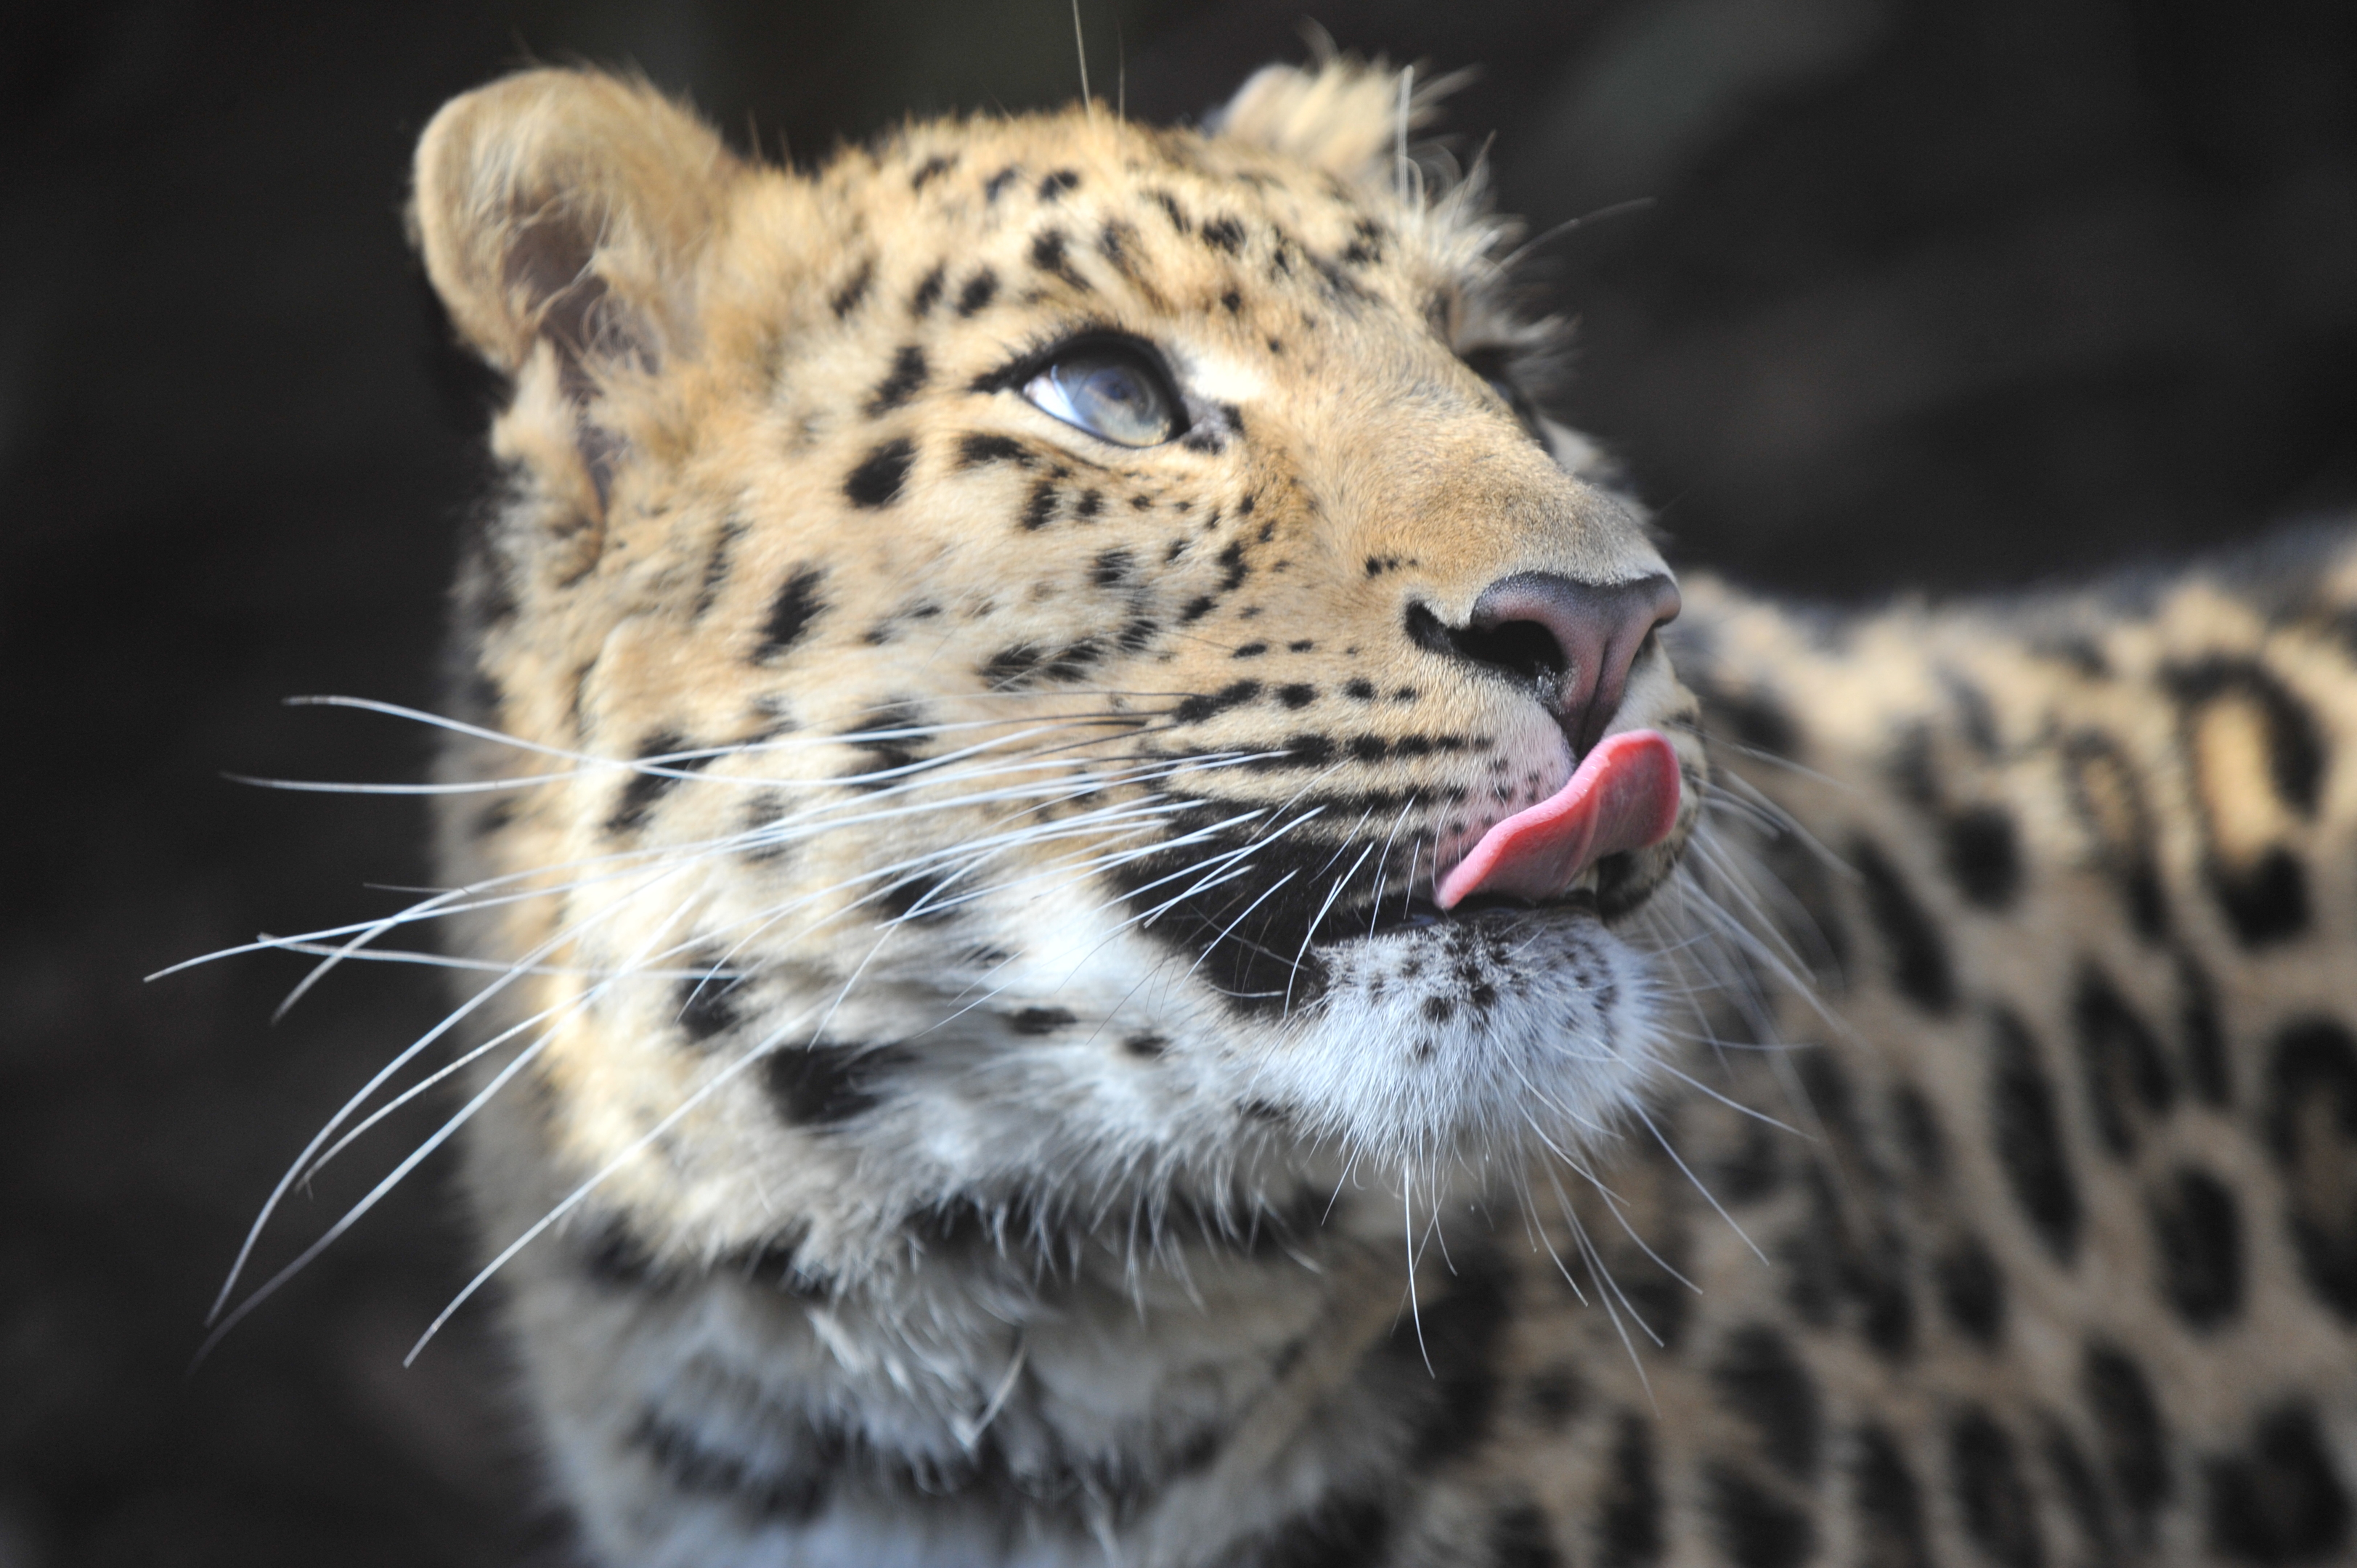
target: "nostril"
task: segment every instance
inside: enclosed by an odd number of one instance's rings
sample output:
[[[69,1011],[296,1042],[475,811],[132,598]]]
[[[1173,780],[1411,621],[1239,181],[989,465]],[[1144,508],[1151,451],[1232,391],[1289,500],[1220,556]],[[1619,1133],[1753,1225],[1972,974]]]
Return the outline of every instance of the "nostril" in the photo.
[[[1471,626],[1456,635],[1457,650],[1477,662],[1496,668],[1519,679],[1540,686],[1551,695],[1573,662],[1554,632],[1539,621],[1512,618],[1488,628]]]
[[[1405,611],[1405,629],[1412,642],[1429,650],[1470,661],[1504,672],[1519,682],[1540,688],[1541,699],[1551,703],[1554,693],[1574,662],[1556,634],[1540,620],[1519,618],[1453,628],[1443,622],[1426,605],[1413,602]]]

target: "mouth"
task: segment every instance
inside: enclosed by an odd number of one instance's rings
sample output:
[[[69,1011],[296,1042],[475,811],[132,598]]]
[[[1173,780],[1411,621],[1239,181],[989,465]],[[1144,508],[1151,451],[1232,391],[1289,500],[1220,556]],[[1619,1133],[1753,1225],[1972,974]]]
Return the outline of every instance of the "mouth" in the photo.
[[[1173,897],[1162,889],[1201,865],[1141,859],[1130,871],[1135,899],[1161,894],[1143,929],[1190,958],[1190,969],[1240,1009],[1282,1012],[1313,1001],[1325,988],[1329,961],[1344,962],[1349,949],[1437,929],[1470,936],[1478,928],[1501,937],[1508,927],[1595,925],[1642,899],[1641,853],[1674,832],[1683,800],[1680,770],[1671,744],[1656,731],[1638,730],[1607,737],[1592,748],[1555,794],[1503,819],[1469,829],[1470,844],[1425,875],[1383,894],[1378,869],[1373,897],[1350,897],[1346,886],[1369,857],[1367,853],[1330,881],[1345,850],[1308,842],[1265,864],[1250,883],[1230,875],[1215,886]],[[1297,897],[1275,896],[1298,881]]]
[[[1591,866],[1580,884],[1545,899],[1532,899],[1510,894],[1480,893],[1465,897],[1446,908],[1425,896],[1390,902],[1370,918],[1362,914],[1356,927],[1314,944],[1321,948],[1332,942],[1377,938],[1440,927],[1482,923],[1511,923],[1532,918],[1600,918],[1600,905],[1594,883],[1599,875],[1609,875],[1621,856]]]

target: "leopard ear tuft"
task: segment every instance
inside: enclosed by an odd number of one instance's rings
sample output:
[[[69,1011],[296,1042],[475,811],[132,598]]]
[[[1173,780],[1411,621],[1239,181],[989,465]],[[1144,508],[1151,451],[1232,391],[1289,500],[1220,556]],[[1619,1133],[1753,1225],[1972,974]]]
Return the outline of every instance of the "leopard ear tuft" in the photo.
[[[1361,185],[1389,185],[1403,132],[1418,130],[1434,120],[1438,101],[1465,79],[1460,72],[1418,86],[1411,72],[1392,70],[1386,62],[1329,54],[1308,68],[1275,64],[1262,68],[1206,124],[1211,133],[1255,145]],[[1410,90],[1403,106],[1403,83]]]
[[[588,71],[536,69],[454,98],[436,113],[421,138],[415,159],[412,225],[430,277],[462,335],[498,369],[515,376],[544,342],[554,348],[569,396],[581,399],[603,362],[627,356],[645,367],[687,347],[693,336],[695,267],[725,215],[726,197],[742,166],[706,126],[649,86]]]

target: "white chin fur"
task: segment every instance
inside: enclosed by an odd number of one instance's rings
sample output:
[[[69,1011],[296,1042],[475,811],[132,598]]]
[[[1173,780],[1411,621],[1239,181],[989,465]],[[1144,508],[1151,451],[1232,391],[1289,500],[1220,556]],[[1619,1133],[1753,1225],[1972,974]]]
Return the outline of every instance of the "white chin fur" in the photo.
[[[1330,983],[1318,1003],[1267,1035],[1248,1066],[1251,1095],[1286,1109],[1301,1130],[1380,1164],[1511,1155],[1544,1137],[1567,1148],[1617,1124],[1656,1056],[1650,968],[1643,957],[1587,914],[1491,912],[1478,918],[1391,932],[1321,950]]]

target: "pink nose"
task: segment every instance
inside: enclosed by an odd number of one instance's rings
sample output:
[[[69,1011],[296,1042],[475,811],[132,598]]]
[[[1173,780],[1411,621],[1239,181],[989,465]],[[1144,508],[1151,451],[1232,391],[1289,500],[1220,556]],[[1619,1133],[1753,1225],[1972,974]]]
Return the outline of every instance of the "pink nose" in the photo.
[[[1592,748],[1620,704],[1632,663],[1653,628],[1676,618],[1681,601],[1674,581],[1661,573],[1620,584],[1591,585],[1553,573],[1513,574],[1489,585],[1478,596],[1464,628],[1442,628],[1426,614],[1426,628],[1410,623],[1420,642],[1440,641],[1455,653],[1529,683],[1535,696],[1555,715],[1577,757]]]

